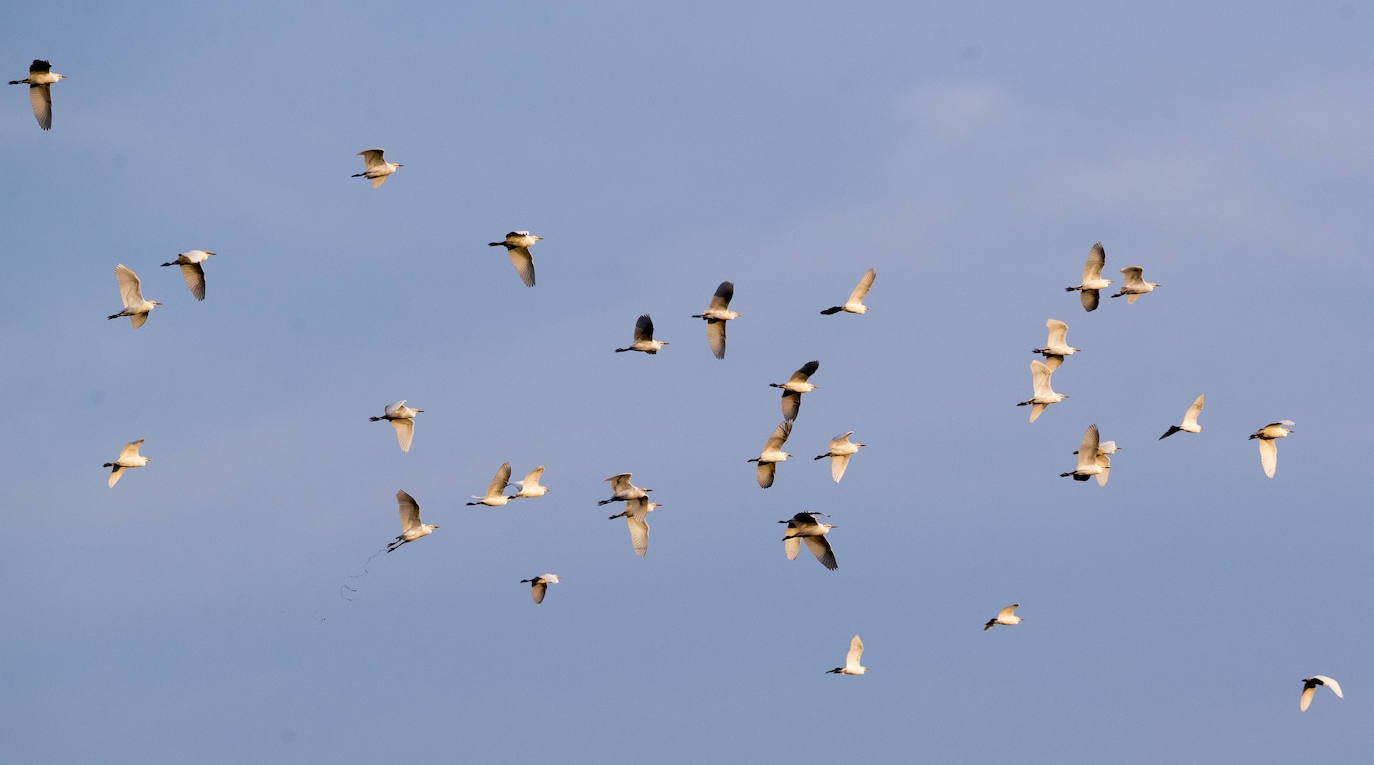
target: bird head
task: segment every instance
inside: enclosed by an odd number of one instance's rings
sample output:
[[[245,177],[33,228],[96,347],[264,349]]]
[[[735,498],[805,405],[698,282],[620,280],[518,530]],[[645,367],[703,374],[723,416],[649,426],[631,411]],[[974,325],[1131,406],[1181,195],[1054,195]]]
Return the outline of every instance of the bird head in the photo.
[[[149,300],[148,302],[155,306],[163,304],[160,302],[162,301],[153,300]]]

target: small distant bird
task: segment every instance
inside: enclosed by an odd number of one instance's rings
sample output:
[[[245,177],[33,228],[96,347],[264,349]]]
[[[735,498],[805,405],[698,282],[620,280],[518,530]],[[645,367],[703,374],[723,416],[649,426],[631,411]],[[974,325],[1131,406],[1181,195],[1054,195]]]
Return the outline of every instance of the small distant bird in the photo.
[[[819,521],[817,517],[824,517],[823,513],[812,511],[804,511],[796,514],[791,519],[777,522],[787,525],[784,539],[786,556],[790,560],[795,560],[798,554],[801,542],[805,541],[808,547],[819,562],[828,570],[836,570],[838,566],[833,550],[826,536],[835,525]]]
[[[668,342],[653,340],[654,326],[651,318],[647,313],[637,318],[633,335],[633,341],[628,347],[614,349],[618,352],[637,351],[652,355],[656,354],[661,348],[669,344]]]
[[[868,668],[860,665],[864,646],[860,636],[856,634],[851,641],[844,666],[827,671],[827,674],[858,675],[863,675]]]
[[[216,253],[202,250],[192,250],[178,254],[176,260],[161,264],[161,267],[180,266],[183,277],[194,298],[202,302],[205,298],[206,283],[202,263]]]
[[[634,551],[640,557],[646,557],[650,528],[647,522],[647,514],[659,507],[664,506],[659,503],[651,502],[645,497],[627,500],[625,511],[607,518],[612,519],[625,517]]]
[[[1328,687],[1339,699],[1344,697],[1339,683],[1331,677],[1320,675],[1315,675],[1308,678],[1303,679],[1303,688],[1300,698],[1300,711],[1305,712],[1309,707],[1315,693],[1315,687],[1320,686]]]
[[[521,583],[527,583],[531,584],[531,593],[533,601],[537,604],[542,603],[546,593],[548,584],[556,584],[560,582],[559,576],[551,573],[546,573],[531,579],[521,580]]]
[[[635,486],[631,482],[632,473],[622,473],[603,480],[612,483],[612,497],[598,502],[598,507],[617,501],[626,501],[645,498],[652,489],[646,489]]]
[[[1099,429],[1094,423],[1086,429],[1079,449],[1074,453],[1078,455],[1077,466],[1074,471],[1060,474],[1060,477],[1071,477],[1076,481],[1086,481],[1090,478],[1102,474],[1103,467],[1099,460]],[[1101,485],[1105,485],[1105,481],[1100,481]],[[1113,441],[1113,450],[1115,446]]]
[[[509,497],[510,499],[521,498],[532,498],[544,496],[551,490],[539,482],[546,468],[542,465],[527,474],[523,480],[514,482],[510,485],[516,485],[521,486],[517,493]]]
[[[819,362],[814,360],[808,362],[792,374],[792,376],[783,384],[769,383],[770,387],[783,389],[781,400],[784,419],[790,422],[798,417],[801,400],[801,394],[815,390],[818,386],[808,382],[810,376],[818,370]]]
[[[536,282],[534,264],[529,248],[544,237],[531,234],[529,231],[513,231],[508,233],[503,241],[497,242],[490,242],[489,246],[504,246],[507,250],[511,262],[524,284],[528,287],[534,287]]]
[[[1115,441],[1103,441],[1098,444],[1096,459],[1097,464],[1102,471],[1096,475],[1096,479],[1100,486],[1105,487],[1108,481],[1111,467],[1111,456],[1121,449]],[[1073,454],[1078,455],[1080,450],[1075,450]]]
[[[827,457],[831,457],[831,471],[834,482],[839,483],[844,474],[851,456],[867,444],[853,442],[849,439],[853,434],[853,430],[842,435],[837,436],[829,441],[829,450],[824,454],[815,457],[814,460],[820,460]]]
[[[365,171],[351,176],[352,177],[363,177],[371,180],[374,189],[378,188],[399,168],[404,164],[387,162],[384,158],[384,149],[371,149],[358,152],[358,155],[364,157]]]
[[[1080,291],[1080,298],[1084,310],[1090,312],[1098,308],[1100,297],[1100,290],[1107,288],[1114,281],[1100,277],[1102,270],[1105,265],[1105,250],[1100,242],[1093,245],[1084,268],[1080,285],[1065,288],[1066,291]]]
[[[399,447],[404,452],[409,452],[414,434],[414,419],[416,415],[425,411],[405,406],[407,400],[400,400],[384,407],[384,415],[380,417],[370,417],[369,421],[374,422],[386,420],[390,422],[395,430]]]
[[[1276,440],[1287,436],[1292,432],[1291,428],[1295,423],[1290,420],[1283,420],[1265,426],[1250,435],[1248,439],[1258,439],[1262,466],[1267,477],[1273,478],[1276,470],[1277,456]]]
[[[387,553],[392,552],[405,544],[416,540],[430,534],[440,526],[421,523],[419,505],[413,497],[403,490],[398,490],[396,495],[403,532],[387,545]]]
[[[775,476],[776,463],[784,461],[791,455],[781,449],[790,434],[793,422],[785,420],[777,426],[772,434],[766,442],[759,457],[747,459],[747,462],[757,462],[757,480],[760,487],[766,489],[772,486]]]
[[[1070,397],[1065,394],[1056,393],[1051,386],[1051,376],[1053,371],[1046,363],[1039,361],[1032,361],[1029,366],[1032,373],[1033,389],[1033,397],[1027,401],[1019,402],[1018,406],[1032,405],[1029,422],[1035,422],[1047,407]]]
[[[1142,295],[1152,291],[1162,284],[1152,282],[1148,282],[1143,279],[1143,268],[1136,266],[1132,266],[1121,269],[1121,273],[1125,274],[1125,282],[1120,291],[1110,297],[1120,297],[1124,295],[1128,297],[1128,304],[1133,304]]]
[[[485,496],[479,497],[475,495],[471,498],[478,500],[474,502],[467,502],[467,506],[482,505],[497,507],[506,505],[512,499],[504,494],[504,489],[508,486],[511,473],[511,466],[509,462],[505,462],[498,469],[488,487]]]
[[[691,317],[706,319],[708,341],[710,348],[717,359],[723,359],[726,351],[726,322],[738,318],[740,314],[727,308],[733,296],[734,286],[732,282],[724,281],[719,284],[709,306],[703,313]]]
[[[1065,322],[1052,318],[1047,320],[1045,325],[1049,331],[1047,342],[1045,346],[1041,348],[1033,349],[1032,352],[1041,354],[1045,357],[1047,365],[1052,372],[1063,363],[1065,357],[1076,353],[1079,349],[1067,345],[1066,336],[1068,327]]]
[[[149,314],[153,308],[161,304],[158,300],[145,300],[141,290],[141,281],[134,272],[122,264],[115,266],[115,273],[124,307],[121,312],[108,316],[107,319],[114,319],[123,316],[130,316],[132,324],[135,329],[142,327],[146,322]]]
[[[1194,401],[1187,410],[1181,424],[1170,427],[1158,440],[1162,440],[1178,432],[1200,433],[1202,429],[1197,420],[1205,403],[1205,394],[1201,394]]]
[[[105,463],[101,466],[112,468],[108,481],[108,485],[111,489],[118,483],[126,469],[144,467],[147,463],[151,462],[151,458],[139,454],[139,449],[146,439],[140,439],[126,445],[117,459],[110,463]]]
[[[843,305],[830,307],[819,312],[823,315],[832,315],[842,311],[857,314],[865,314],[870,308],[862,303],[864,299],[870,290],[876,277],[876,269],[871,268],[865,272],[847,300]]]
[[[51,65],[48,61],[36,59],[31,64],[28,77],[22,80],[8,81],[12,85],[26,84],[30,86],[29,92],[33,113],[41,129],[45,131],[50,130],[52,125],[52,111],[51,86],[67,76],[51,72]]]
[[[998,625],[1011,626],[1019,624],[1023,621],[1022,617],[1015,615],[1014,612],[1019,606],[1019,604],[1013,604],[1001,609],[997,616],[987,622],[984,627],[984,631],[987,631]]]

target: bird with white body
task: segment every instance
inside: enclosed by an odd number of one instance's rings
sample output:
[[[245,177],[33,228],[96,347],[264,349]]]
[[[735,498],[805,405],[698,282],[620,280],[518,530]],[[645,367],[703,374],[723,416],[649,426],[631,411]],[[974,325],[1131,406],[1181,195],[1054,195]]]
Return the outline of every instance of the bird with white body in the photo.
[[[855,432],[851,431],[842,435],[836,436],[829,441],[829,447],[827,453],[816,456],[813,460],[820,460],[829,457],[831,461],[831,472],[833,481],[839,483],[846,471],[851,457],[867,444],[853,442],[849,439]]]
[[[782,449],[792,430],[793,421],[785,420],[777,426],[766,442],[759,457],[747,459],[747,462],[757,462],[757,481],[760,487],[766,489],[772,486],[775,479],[776,463],[784,461],[791,455]]]
[[[732,282],[724,281],[719,284],[707,309],[701,314],[693,315],[692,318],[701,318],[706,321],[708,344],[717,359],[723,359],[726,351],[726,322],[738,318],[740,314],[728,308],[733,296],[734,286]]]
[[[409,452],[414,434],[414,417],[425,410],[407,407],[406,400],[400,400],[384,407],[384,415],[380,417],[369,417],[369,421],[373,422],[382,421],[389,421],[395,430],[399,447],[404,452]]]
[[[1052,390],[1052,369],[1045,363],[1037,360],[1030,363],[1030,369],[1032,373],[1033,395],[1031,399],[1017,403],[1018,406],[1032,406],[1029,422],[1034,422],[1048,406],[1069,398],[1067,394],[1061,394]]]
[[[1044,347],[1033,349],[1032,352],[1042,354],[1045,358],[1045,362],[1051,371],[1056,370],[1063,362],[1065,357],[1073,354],[1080,350],[1067,344],[1066,337],[1068,327],[1065,322],[1052,318],[1047,320],[1045,325],[1049,331],[1047,342]]]
[[[374,189],[378,188],[404,164],[387,162],[384,158],[384,149],[368,149],[357,153],[364,158],[365,166],[364,172],[352,175],[351,177],[363,177],[372,181],[372,185]]]
[[[819,387],[809,382],[809,378],[818,370],[819,362],[815,360],[808,362],[794,372],[786,382],[780,384],[776,383],[769,383],[770,387],[780,388],[783,392],[781,396],[781,405],[784,419],[790,422],[796,419],[799,413],[802,394],[815,390]]]
[[[869,669],[861,664],[862,655],[864,650],[864,645],[859,635],[855,634],[851,641],[844,666],[827,671],[827,674],[856,675],[862,675]]]
[[[1118,293],[1112,295],[1113,298],[1127,296],[1128,304],[1132,304],[1142,295],[1150,292],[1161,285],[1160,283],[1148,282],[1143,279],[1143,268],[1135,265],[1121,269],[1121,273],[1125,274],[1125,282]]]
[[[620,513],[608,517],[608,519],[625,518],[627,523],[633,550],[640,557],[646,557],[650,531],[650,527],[647,521],[647,514],[662,506],[660,503],[651,502],[645,497],[634,499],[626,500],[626,509]]]
[[[519,489],[516,494],[510,496],[509,499],[524,498],[534,498],[543,496],[551,490],[539,482],[546,468],[542,464],[527,474],[523,480],[511,482],[511,485],[518,485]]]
[[[1099,241],[1091,249],[1083,270],[1082,279],[1079,285],[1065,288],[1066,291],[1080,291],[1080,297],[1083,308],[1089,312],[1093,311],[1098,307],[1100,299],[1100,290],[1107,288],[1114,281],[1102,278],[1101,273],[1105,263],[1105,250]]]
[[[504,495],[504,490],[508,486],[511,473],[511,466],[509,462],[505,462],[499,467],[489,485],[484,496],[471,496],[476,502],[467,502],[466,505],[471,506],[482,505],[495,507],[504,506],[510,501],[511,497]]]
[[[179,254],[174,261],[161,263],[161,267],[179,266],[184,280],[195,299],[202,302],[205,298],[206,286],[203,264],[208,258],[214,256],[214,252],[199,250],[191,250]]]
[[[536,280],[534,263],[529,248],[544,237],[531,234],[528,230],[510,231],[502,241],[487,243],[490,247],[505,246],[512,265],[526,287],[535,287]]]
[[[996,617],[989,620],[984,627],[985,632],[998,625],[1009,626],[1014,626],[1019,624],[1023,621],[1022,617],[1015,615],[1015,610],[1019,607],[1019,603],[1010,605],[1000,610]]]
[[[817,560],[828,570],[836,570],[838,566],[832,547],[826,536],[836,525],[819,521],[818,517],[825,517],[825,514],[815,511],[804,511],[796,514],[790,519],[777,522],[787,526],[783,540],[786,557],[790,560],[795,560],[800,550],[800,544],[804,541]]]
[[[124,316],[130,317],[134,329],[142,327],[147,321],[149,313],[161,303],[155,300],[148,300],[143,297],[140,279],[133,271],[122,264],[115,266],[115,273],[124,309],[120,312],[107,316],[107,319],[114,319]]]
[[[118,483],[126,469],[143,467],[150,462],[151,458],[139,454],[139,449],[146,439],[140,439],[126,445],[122,450],[120,455],[111,463],[105,463],[101,466],[112,468],[108,481],[108,487],[112,488]]]
[[[8,81],[10,85],[28,84],[32,110],[41,129],[46,131],[52,128],[52,110],[51,85],[68,76],[52,72],[50,62],[34,58],[30,66],[28,78],[20,80]]]
[[[1263,470],[1267,477],[1273,478],[1276,472],[1277,458],[1277,452],[1276,439],[1285,438],[1292,432],[1292,427],[1295,423],[1289,419],[1276,422],[1268,424],[1249,436],[1249,439],[1258,440],[1262,466]]]
[[[612,494],[610,498],[598,501],[598,507],[617,501],[626,501],[645,498],[652,489],[646,489],[633,485],[631,481],[632,473],[622,473],[603,479],[612,484]]]
[[[644,314],[637,318],[633,334],[633,341],[628,347],[614,349],[617,353],[621,352],[636,351],[654,355],[665,346],[670,344],[666,341],[659,341],[654,339],[654,326],[650,315]]]
[[[848,299],[843,305],[835,306],[819,311],[823,315],[832,315],[842,311],[849,313],[863,315],[870,309],[862,302],[870,290],[876,277],[876,269],[870,268],[861,278],[859,282],[852,292]]]
[[[549,584],[556,584],[560,582],[559,574],[546,573],[529,579],[521,580],[521,583],[529,583],[531,586],[531,595],[535,604],[541,604],[544,599]]]
[[[1059,477],[1071,477],[1076,481],[1086,481],[1091,477],[1100,475],[1103,471],[1103,466],[1099,459],[1099,429],[1094,423],[1086,429],[1079,449],[1074,453],[1078,455],[1077,465],[1074,471],[1061,473]],[[1101,485],[1105,485],[1105,481],[1100,481]],[[1113,451],[1115,446],[1113,441]]]
[[[1181,423],[1170,427],[1158,440],[1162,440],[1178,432],[1198,433],[1202,432],[1202,427],[1197,421],[1205,403],[1205,394],[1200,394],[1188,408]]]
[[[1111,467],[1111,456],[1122,448],[1114,441],[1100,441],[1097,449],[1096,462],[1101,471],[1095,477],[1100,486],[1106,487],[1108,481]],[[1080,450],[1075,450],[1073,454],[1078,455]]]
[[[403,490],[399,490],[396,494],[402,529],[402,533],[389,543],[386,550],[389,554],[403,545],[421,538],[430,534],[440,526],[421,523],[419,504],[413,497]]]
[[[1309,707],[1314,696],[1316,687],[1321,686],[1329,688],[1337,698],[1343,698],[1343,693],[1339,684],[1334,678],[1322,675],[1316,675],[1302,679],[1303,687],[1300,697],[1300,711],[1305,712]]]

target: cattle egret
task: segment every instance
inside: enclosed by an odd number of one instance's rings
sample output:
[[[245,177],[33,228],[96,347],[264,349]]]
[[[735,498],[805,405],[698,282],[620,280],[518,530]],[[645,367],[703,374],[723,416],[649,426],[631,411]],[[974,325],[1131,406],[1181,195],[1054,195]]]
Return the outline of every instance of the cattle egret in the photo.
[[[860,665],[864,646],[860,636],[856,634],[851,641],[849,650],[847,654],[845,666],[826,671],[828,674],[861,675],[865,673],[868,668]]]
[[[635,486],[630,481],[632,473],[622,473],[603,480],[612,483],[612,497],[598,502],[598,507],[617,501],[624,501],[645,498],[652,489],[646,489]]]
[[[506,505],[512,499],[504,494],[504,489],[508,486],[511,473],[511,466],[509,462],[505,462],[498,469],[488,487],[485,496],[472,496],[477,502],[467,502],[467,506],[482,505],[497,507]]]
[[[1086,429],[1079,449],[1075,452],[1078,456],[1077,466],[1074,471],[1060,474],[1060,477],[1072,477],[1076,481],[1086,481],[1091,477],[1099,475],[1103,472],[1103,467],[1098,458],[1099,454],[1099,433],[1098,428],[1094,423]],[[1106,482],[1100,482],[1103,486]]]
[[[533,601],[537,604],[542,603],[546,593],[548,584],[556,584],[560,582],[559,576],[551,573],[546,573],[531,579],[521,580],[521,583],[527,583],[531,584],[531,593]]]
[[[662,506],[660,503],[651,502],[645,497],[626,501],[626,510],[607,518],[612,519],[625,517],[634,551],[640,557],[646,557],[650,529],[646,516],[655,509]]]
[[[814,360],[808,362],[792,374],[792,376],[783,384],[769,383],[770,387],[779,388],[783,390],[781,398],[783,417],[789,422],[794,420],[798,417],[801,400],[801,394],[815,390],[818,386],[808,382],[810,376],[818,370],[819,362]]]
[[[389,543],[386,551],[390,553],[407,543],[414,541],[430,534],[440,526],[421,523],[419,505],[413,497],[403,490],[398,490],[396,497],[398,504],[402,529],[402,533]]]
[[[46,131],[51,129],[52,119],[51,85],[65,78],[66,75],[50,72],[51,64],[47,61],[36,59],[31,63],[28,77],[22,80],[9,81],[10,85],[28,84],[31,104],[34,115],[41,129]]]
[[[384,151],[380,149],[370,149],[358,152],[358,155],[364,157],[365,171],[351,176],[352,177],[364,177],[371,180],[374,189],[378,188],[399,168],[404,164],[387,162],[384,158]]]
[[[124,308],[121,312],[108,316],[107,319],[114,319],[123,316],[130,316],[132,324],[135,329],[142,327],[146,322],[149,314],[153,308],[161,304],[159,301],[144,299],[141,289],[141,281],[133,271],[120,263],[114,268]]]
[[[804,541],[817,560],[827,569],[832,571],[838,568],[837,562],[831,546],[825,535],[837,526],[821,522],[816,518],[825,514],[813,511],[804,511],[798,513],[788,520],[778,522],[786,525],[786,531],[783,539],[786,556],[790,560],[796,560],[800,547],[800,543]]]
[[[1315,687],[1320,686],[1328,687],[1339,699],[1344,697],[1339,683],[1331,677],[1320,675],[1315,675],[1308,678],[1303,679],[1303,688],[1300,698],[1300,711],[1305,712],[1309,707],[1315,693]]]
[[[118,483],[126,469],[143,467],[150,462],[151,458],[139,454],[139,449],[146,439],[140,439],[126,445],[117,459],[110,463],[105,463],[101,466],[112,468],[108,481],[108,485],[111,489]]]
[[[853,431],[834,437],[829,442],[829,450],[824,454],[815,457],[814,460],[820,460],[827,457],[831,457],[831,471],[834,482],[839,483],[844,474],[851,457],[862,447],[867,444],[852,442],[849,437],[853,435]]]
[[[637,318],[633,335],[633,341],[628,347],[614,349],[618,352],[637,351],[652,355],[656,354],[661,348],[669,344],[668,342],[653,340],[654,326],[651,318],[647,313]]]
[[[1065,291],[1080,291],[1080,298],[1084,310],[1090,312],[1098,308],[1100,297],[1100,290],[1107,288],[1113,280],[1101,278],[1101,273],[1105,263],[1105,250],[1100,242],[1093,245],[1083,270],[1082,280],[1078,286],[1066,287]]]
[[[509,499],[542,497],[551,490],[539,482],[546,468],[541,465],[527,474],[523,480],[514,482],[510,485],[518,485],[521,489],[514,495]]]
[[[791,455],[781,450],[792,429],[792,422],[785,420],[777,426],[772,434],[767,440],[759,457],[751,458],[746,462],[757,462],[757,481],[761,488],[769,488],[773,484],[775,476],[775,467],[777,462],[785,461]]]
[[[984,631],[987,631],[998,625],[1011,626],[1019,624],[1023,621],[1022,617],[1015,615],[1014,612],[1019,606],[1019,604],[1013,604],[1001,609],[995,618],[989,620],[984,627]]]
[[[733,296],[734,286],[732,282],[724,281],[717,288],[709,306],[703,313],[691,317],[706,319],[708,343],[716,358],[723,359],[726,351],[726,322],[738,318],[740,314],[727,308]]]
[[[194,298],[199,301],[204,301],[206,285],[202,263],[216,253],[200,250],[192,250],[178,254],[176,260],[161,264],[161,267],[180,266],[183,277]]]
[[[507,250],[511,262],[524,284],[528,287],[534,287],[536,282],[534,263],[530,252],[528,248],[543,238],[532,234],[528,231],[513,231],[508,233],[503,241],[497,242],[490,242],[489,246],[504,246]]]
[[[404,452],[409,452],[414,434],[414,419],[416,415],[425,411],[405,406],[407,400],[400,400],[385,407],[383,417],[369,417],[370,422],[389,421],[395,429],[399,447]]]
[[[1052,318],[1047,320],[1045,325],[1049,331],[1047,342],[1045,346],[1041,348],[1033,349],[1032,352],[1042,354],[1045,358],[1050,371],[1057,369],[1063,362],[1065,357],[1076,353],[1079,349],[1069,346],[1066,341],[1068,327],[1065,322]]]
[[[1295,423],[1290,420],[1283,420],[1265,426],[1250,435],[1248,439],[1258,439],[1262,466],[1267,477],[1271,478],[1275,475],[1277,459],[1276,439],[1285,438],[1292,432],[1291,428]]]
[[[1111,456],[1121,449],[1114,441],[1103,441],[1098,444],[1096,459],[1097,464],[1101,468],[1101,472],[1096,475],[1096,479],[1100,486],[1106,487],[1109,477],[1111,462]],[[1079,454],[1079,450],[1075,450],[1072,454]]]
[[[1196,421],[1203,408],[1205,401],[1205,393],[1197,397],[1187,410],[1181,424],[1170,427],[1158,440],[1162,440],[1178,432],[1200,433],[1203,427]]]
[[[857,314],[865,314],[870,309],[862,301],[870,290],[876,277],[876,269],[870,268],[861,278],[859,282],[852,292],[845,304],[828,308],[819,312],[823,315],[832,315],[842,311]]]
[[[1034,422],[1048,406],[1068,398],[1068,395],[1056,393],[1051,386],[1052,369],[1042,361],[1032,361],[1029,366],[1032,373],[1033,391],[1033,397],[1027,401],[1019,402],[1018,406],[1033,406],[1028,422]]]
[[[1121,269],[1121,273],[1125,274],[1125,282],[1120,291],[1110,297],[1120,297],[1124,295],[1128,297],[1128,304],[1133,304],[1142,295],[1152,291],[1161,284],[1143,280],[1143,268],[1136,266],[1132,266]]]

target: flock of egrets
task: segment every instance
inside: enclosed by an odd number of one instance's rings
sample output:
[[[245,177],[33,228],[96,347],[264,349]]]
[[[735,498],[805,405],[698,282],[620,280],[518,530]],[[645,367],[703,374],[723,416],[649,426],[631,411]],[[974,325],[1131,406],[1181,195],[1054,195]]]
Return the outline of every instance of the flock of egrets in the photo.
[[[778,464],[793,456],[783,449],[800,411],[802,395],[817,389],[810,379],[819,369],[818,360],[801,365],[785,382],[768,384],[781,390],[782,421],[772,432],[754,461],[760,488],[772,487]],[[1067,323],[1053,318],[1045,322],[1049,333],[1045,346],[1032,350],[1046,360],[1031,362],[1033,396],[1017,405],[1031,407],[1029,422],[1035,422],[1048,407],[1069,397],[1052,390],[1052,375],[1077,349],[1067,344]],[[648,499],[651,490],[633,485],[629,472],[607,478],[613,493],[598,505],[624,501],[626,509],[608,518],[626,520],[634,553],[643,558],[647,553],[650,530],[646,516],[661,505]],[[788,559],[795,559],[803,542],[826,570],[839,568],[827,535],[835,526],[820,520],[822,513],[804,510],[785,520],[784,551]],[[511,482],[512,467],[508,461],[500,466],[482,496],[473,496],[469,506],[501,507],[516,499],[537,498],[550,492],[541,482],[544,466],[535,467],[520,481]],[[1077,451],[1076,468],[1060,475],[1082,482],[1094,477],[1105,488],[1113,456],[1119,448],[1115,441],[1101,441],[1096,424],[1088,426]],[[741,316],[729,308],[735,285],[721,281],[705,311],[692,317],[706,321],[708,347],[717,359],[726,355],[726,323]],[[50,62],[34,59],[27,78],[9,83],[28,85],[33,114],[42,130],[52,129],[52,86],[66,76],[52,72]],[[141,281],[132,269],[120,263],[114,269],[123,309],[107,318],[129,317],[135,330],[142,327],[159,301],[144,298]],[[1065,289],[1079,292],[1082,306],[1088,312],[1098,309],[1101,292],[1114,282],[1102,277],[1106,253],[1100,242],[1092,247],[1079,284]],[[387,553],[429,535],[440,526],[421,522],[419,502],[402,489],[396,493],[402,532],[385,547]],[[504,247],[522,283],[531,288],[536,282],[531,247],[543,238],[520,229],[489,245]],[[195,301],[206,299],[205,261],[216,253],[189,249],[161,267],[178,266]],[[386,406],[382,416],[369,419],[392,424],[401,451],[410,452],[417,415],[424,412],[401,400]],[[1277,440],[1289,436],[1293,421],[1283,420],[1261,427],[1248,437],[1258,441],[1263,472],[1272,479],[1277,466]],[[830,459],[832,480],[840,482],[851,459],[864,444],[851,441],[852,430],[830,440],[828,450],[814,459]],[[613,351],[656,354],[670,343],[655,339],[653,319],[647,314],[637,317],[630,345]],[[361,150],[365,170],[352,176],[368,179],[376,190],[404,164],[387,162],[382,149]],[[114,487],[128,469],[145,467],[152,459],[139,453],[144,438],[128,443],[117,458],[109,464],[108,486]],[[869,309],[863,302],[875,281],[876,269],[868,269],[844,303],[820,311],[824,316],[843,312],[862,316]],[[1162,285],[1144,280],[1141,266],[1121,268],[1125,284],[1112,297],[1126,297],[1129,305]],[[1206,395],[1197,396],[1178,425],[1172,425],[1159,439],[1181,432],[1200,434],[1199,418]],[[864,646],[859,635],[853,636],[844,665],[828,671],[835,674],[862,675],[868,670],[861,663]],[[1339,682],[1322,674],[1304,678],[1299,709],[1306,711],[1318,686],[1326,686],[1341,698]],[[534,603],[543,603],[549,585],[560,583],[558,574],[546,573],[527,579]],[[986,622],[984,630],[1022,623],[1012,603]],[[519,487],[513,495],[504,493],[512,486]]]

